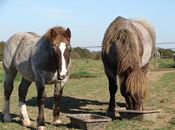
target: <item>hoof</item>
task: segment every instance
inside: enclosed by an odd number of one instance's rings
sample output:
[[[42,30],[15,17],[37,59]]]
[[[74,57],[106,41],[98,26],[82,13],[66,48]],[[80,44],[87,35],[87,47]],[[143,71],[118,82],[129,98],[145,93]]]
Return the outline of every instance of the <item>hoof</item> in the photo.
[[[31,124],[31,123],[30,119],[23,119],[22,122],[23,125],[26,126],[30,126]]]
[[[12,121],[11,115],[9,114],[5,114],[3,118],[3,120],[6,124],[7,123]]]
[[[39,126],[38,125],[37,130],[45,130],[47,128],[44,126]]]
[[[109,111],[108,109],[107,114],[107,116],[113,119],[115,119],[116,118],[115,113],[115,111]]]
[[[53,121],[54,126],[55,125],[59,125],[62,124],[62,121],[60,120],[57,120]]]

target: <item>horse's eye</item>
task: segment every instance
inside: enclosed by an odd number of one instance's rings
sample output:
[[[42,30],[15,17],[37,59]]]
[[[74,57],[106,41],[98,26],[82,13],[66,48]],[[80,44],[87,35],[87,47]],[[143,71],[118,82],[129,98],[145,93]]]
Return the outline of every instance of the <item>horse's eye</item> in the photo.
[[[68,46],[67,48],[70,53],[71,51],[71,46]]]

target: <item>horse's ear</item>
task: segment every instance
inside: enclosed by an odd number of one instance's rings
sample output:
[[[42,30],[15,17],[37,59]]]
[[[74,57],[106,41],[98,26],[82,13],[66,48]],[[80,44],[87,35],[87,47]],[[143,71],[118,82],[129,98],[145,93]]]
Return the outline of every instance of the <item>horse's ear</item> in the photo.
[[[71,36],[71,32],[69,28],[67,28],[64,34],[65,36],[65,37],[69,38],[70,41]]]
[[[57,35],[56,31],[52,28],[50,31],[50,38],[52,39],[56,37]]]

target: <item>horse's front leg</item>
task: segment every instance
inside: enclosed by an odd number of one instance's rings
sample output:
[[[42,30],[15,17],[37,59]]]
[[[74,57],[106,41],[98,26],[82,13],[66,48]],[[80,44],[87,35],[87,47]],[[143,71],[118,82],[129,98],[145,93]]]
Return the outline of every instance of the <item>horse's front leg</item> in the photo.
[[[56,83],[55,86],[54,95],[54,99],[55,103],[53,111],[53,124],[56,125],[62,124],[62,122],[59,118],[60,112],[60,106],[61,98],[63,90],[63,86],[62,88],[61,83]]]
[[[112,75],[107,75],[108,78],[109,88],[110,97],[109,104],[107,112],[108,116],[112,118],[115,118],[115,106],[116,108],[115,95],[116,93],[118,88],[117,85],[116,76],[111,74]]]
[[[133,109],[132,100],[129,95],[129,93],[127,93],[126,88],[126,84],[127,76],[125,75],[121,78],[123,78],[121,82],[120,80],[121,84],[120,85],[120,89],[121,95],[125,98],[126,104],[126,109],[131,109],[132,110]]]
[[[38,116],[37,120],[38,126],[37,126],[38,128],[36,129],[41,130],[45,129],[45,125],[44,112],[45,98],[46,100],[45,87],[44,78],[39,78],[39,80],[38,78],[36,82],[37,90],[37,96],[38,110]]]

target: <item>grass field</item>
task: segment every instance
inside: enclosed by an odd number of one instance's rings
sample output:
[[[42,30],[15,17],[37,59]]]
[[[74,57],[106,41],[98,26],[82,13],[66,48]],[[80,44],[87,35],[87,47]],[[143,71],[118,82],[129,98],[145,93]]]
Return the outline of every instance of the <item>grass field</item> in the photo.
[[[70,114],[81,113],[96,113],[100,114],[105,115],[108,103],[109,96],[107,80],[103,70],[103,67],[101,61],[89,60],[73,60],[71,74],[71,78],[64,88],[63,97],[62,96],[61,118],[64,124],[58,127],[51,125],[52,120],[53,94],[53,86],[50,85],[46,87],[46,92],[48,97],[46,103],[45,110],[46,126],[48,130],[72,130],[76,129],[71,126],[70,121],[66,116]],[[150,80],[149,85],[149,93],[145,103],[145,108],[162,109],[162,112],[158,118],[156,122],[148,121],[125,120],[121,120],[117,119],[111,122],[107,126],[106,130],[170,130],[175,130],[175,69],[151,69],[151,70],[148,76]],[[15,87],[13,93],[11,97],[11,113],[13,117],[13,123],[2,123],[2,116],[3,92],[3,87],[2,83],[3,79],[3,71],[1,66],[0,71],[0,116],[1,120],[0,125],[0,130],[17,130],[30,129],[32,130],[36,128],[35,121],[37,116],[36,93],[36,89],[33,83],[29,89],[27,97],[27,105],[28,113],[32,121],[32,126],[29,128],[22,126],[19,121],[18,96],[18,87],[20,80],[20,76],[18,76],[15,83]],[[118,106],[125,102],[119,91],[118,90],[116,97]]]

